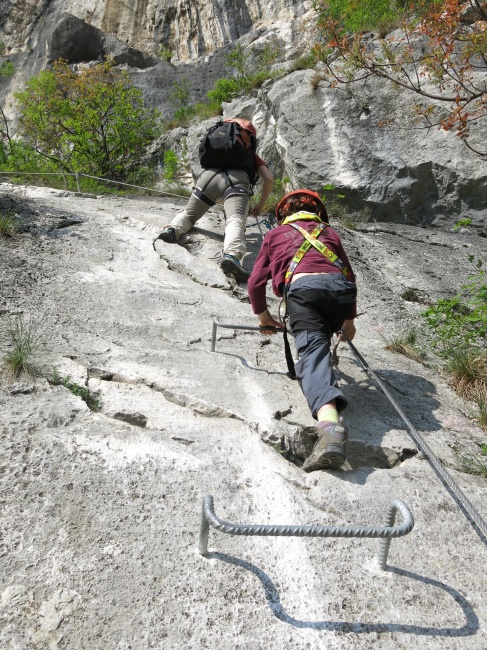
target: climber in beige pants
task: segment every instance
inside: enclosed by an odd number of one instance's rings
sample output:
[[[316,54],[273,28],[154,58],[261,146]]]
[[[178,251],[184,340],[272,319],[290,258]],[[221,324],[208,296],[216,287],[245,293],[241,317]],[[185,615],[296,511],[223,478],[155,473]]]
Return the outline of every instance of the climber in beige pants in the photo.
[[[245,227],[249,209],[249,176],[244,170],[230,170],[220,171],[211,169],[204,171],[198,180],[197,189],[204,191],[204,196],[200,198],[193,192],[184,210],[176,215],[168,226],[175,229],[177,238],[192,229],[197,221],[206,213],[210,206],[205,200],[205,196],[214,204],[218,198],[223,197],[226,222],[224,235],[223,252],[241,260],[246,252],[245,235]],[[233,192],[231,183],[235,189]]]
[[[226,275],[233,275],[238,282],[247,282],[250,273],[241,266],[241,261],[246,251],[245,230],[246,222],[249,211],[250,185],[249,177],[246,171],[238,169],[219,170],[215,169],[207,169],[201,174],[184,210],[176,215],[170,223],[165,226],[160,238],[169,243],[175,243],[181,235],[191,230],[195,224],[216,202],[218,198],[223,198],[226,221],[221,268]],[[272,190],[273,177],[264,160],[255,153],[256,169],[258,177],[263,180],[263,187],[260,199],[251,212],[254,216],[260,214]]]

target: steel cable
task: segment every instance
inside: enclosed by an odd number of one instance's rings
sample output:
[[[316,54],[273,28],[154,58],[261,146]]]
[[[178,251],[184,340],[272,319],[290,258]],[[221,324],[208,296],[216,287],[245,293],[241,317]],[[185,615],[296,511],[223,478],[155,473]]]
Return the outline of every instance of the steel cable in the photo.
[[[445,482],[482,533],[487,539],[487,524],[454,480],[446,470],[422,436],[418,433],[400,407],[389,392],[382,381],[370,367],[343,330],[340,333],[346,341],[366,372],[370,374],[383,392],[393,405],[408,428],[411,437],[416,445],[421,451],[425,457]]]

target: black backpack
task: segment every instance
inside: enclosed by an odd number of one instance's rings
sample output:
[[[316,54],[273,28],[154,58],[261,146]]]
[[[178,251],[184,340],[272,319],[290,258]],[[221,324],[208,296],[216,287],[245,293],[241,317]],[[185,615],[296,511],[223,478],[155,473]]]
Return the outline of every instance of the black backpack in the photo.
[[[217,169],[221,170],[232,169],[241,169],[246,171],[249,176],[251,185],[256,183],[256,166],[255,161],[256,139],[253,134],[242,129],[237,122],[220,122],[210,128],[199,144],[199,157],[201,166],[205,169]]]

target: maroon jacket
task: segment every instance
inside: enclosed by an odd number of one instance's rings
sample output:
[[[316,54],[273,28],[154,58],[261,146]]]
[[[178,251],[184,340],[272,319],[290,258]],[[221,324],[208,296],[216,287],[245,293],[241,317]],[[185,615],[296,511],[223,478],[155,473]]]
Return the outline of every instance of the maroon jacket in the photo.
[[[295,254],[300,247],[304,240],[303,235],[290,225],[281,225],[266,234],[252,272],[248,282],[248,293],[253,312],[257,314],[264,312],[267,306],[266,299],[266,283],[272,278],[272,288],[275,295],[281,297],[286,272]],[[294,273],[342,273],[340,269],[331,262],[321,253],[312,246],[306,253]],[[339,234],[328,225],[320,235],[319,239],[340,258],[350,272],[349,280],[355,283],[355,277],[347,256],[343,248]],[[310,233],[316,228],[317,223],[313,221],[301,220],[294,222]],[[356,305],[353,313],[349,318],[354,318],[356,314]]]

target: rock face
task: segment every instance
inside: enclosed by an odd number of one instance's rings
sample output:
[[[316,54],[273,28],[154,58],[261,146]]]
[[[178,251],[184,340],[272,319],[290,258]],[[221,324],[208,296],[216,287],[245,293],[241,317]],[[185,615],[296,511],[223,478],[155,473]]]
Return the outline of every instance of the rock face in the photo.
[[[345,91],[331,88],[322,81],[315,89],[313,71],[303,71],[294,73],[262,89],[257,110],[265,125],[266,141],[273,140],[278,159],[283,160],[283,173],[289,177],[293,186],[305,185],[319,191],[326,182],[336,186],[336,193],[344,195],[347,207],[357,210],[368,208],[373,219],[415,225],[424,225],[445,221],[449,224],[460,215],[470,215],[477,226],[482,226],[487,215],[487,160],[482,161],[454,135],[433,129],[426,135],[422,129],[396,127],[380,128],[376,125],[387,115],[394,116],[397,124],[410,124],[409,106],[404,93],[393,90],[377,80],[370,80],[362,86],[354,86]],[[479,129],[477,141],[483,138]]]
[[[254,121],[259,131],[259,150],[277,178],[287,179],[289,190],[304,185],[320,192],[325,184],[334,186],[327,199],[340,195],[332,209],[340,210],[340,201],[360,219],[425,226],[433,224],[449,228],[460,218],[471,218],[473,228],[482,228],[487,216],[487,161],[469,150],[455,135],[432,128],[428,132],[417,128],[412,119],[413,97],[373,78],[345,89],[332,89],[314,69],[282,74],[278,80],[268,80],[254,96],[225,106],[225,116],[242,115]],[[17,72],[12,79],[0,78],[0,100],[14,131],[16,118],[14,95],[28,78],[61,56],[74,64],[88,64],[110,54],[117,64],[128,69],[134,83],[142,89],[147,105],[159,109],[165,118],[171,118],[174,110],[169,98],[175,83],[187,82],[192,102],[202,101],[216,79],[231,75],[225,60],[237,42],[249,53],[251,48],[278,47],[282,66],[297,58],[309,44],[314,18],[308,2],[284,0],[266,5],[265,17],[257,1],[235,2],[229,0],[222,3],[169,2],[117,3],[109,1],[97,3],[86,2],[4,3],[1,36]],[[197,143],[209,121],[168,135],[152,147],[152,159],[161,165],[164,148],[171,147],[181,158],[180,174],[189,178],[188,186],[198,174]],[[487,121],[479,121],[469,142],[481,148]],[[380,128],[387,121],[393,125]]]
[[[331,212],[339,210],[341,201],[361,221],[373,220],[421,226],[432,225],[451,228],[460,217],[471,217],[472,227],[484,232],[487,215],[487,161],[483,161],[452,134],[432,129],[426,137],[424,132],[411,129],[378,128],[376,124],[386,105],[389,112],[406,119],[403,94],[390,93],[377,82],[345,92],[328,88],[323,82],[314,88],[314,71],[293,72],[280,80],[265,82],[256,99],[237,101],[225,106],[224,117],[240,115],[252,120],[258,129],[259,151],[277,178],[288,178],[289,188],[307,187],[320,192],[325,184],[335,185],[335,191],[329,193]],[[192,175],[196,178],[201,171],[197,155],[200,138],[213,119],[186,130],[180,130],[164,138],[163,147],[175,149],[182,159],[186,150]],[[337,193],[345,198],[332,201]]]
[[[258,332],[218,328],[215,352],[211,351],[213,321],[255,326],[245,288],[229,282],[216,262],[222,246],[224,219],[221,206],[214,206],[190,233],[173,245],[154,239],[184,199],[84,196],[53,190],[0,185],[0,210],[16,214],[23,231],[14,239],[0,238],[0,360],[10,347],[7,331],[10,320],[32,318],[41,340],[34,361],[42,376],[11,382],[0,372],[0,540],[0,648],[142,650],[154,649],[337,650],[485,650],[487,644],[486,572],[479,569],[486,543],[418,451],[401,418],[346,345],[338,346],[337,380],[349,400],[346,416],[351,438],[345,468],[306,474],[299,468],[314,425],[297,382],[287,378],[282,337],[261,337]],[[358,279],[359,314],[354,344],[480,514],[486,519],[485,478],[467,473],[464,459],[478,457],[486,434],[464,415],[472,410],[450,390],[429,356],[427,366],[384,349],[387,341],[410,328],[420,328],[423,304],[402,298],[408,288],[427,301],[452,294],[468,273],[468,256],[480,257],[486,241],[469,229],[453,232],[395,224],[365,224],[352,231],[331,220],[340,233]],[[383,527],[391,499],[401,498],[411,510],[416,524],[410,535],[391,541],[387,572],[378,569],[379,539],[355,538],[240,537],[210,529],[208,558],[197,553],[203,496],[214,495],[216,516],[233,523]],[[248,219],[246,267],[250,269],[262,239],[254,219]],[[78,391],[52,382],[54,370]],[[82,389],[96,399],[95,411],[82,399]],[[269,292],[269,307],[276,314],[278,300]]]
[[[350,401],[346,414],[351,436],[347,464],[339,471],[302,472],[301,465],[313,442],[313,423],[298,385],[287,377],[281,336],[263,338],[255,331],[218,328],[215,351],[211,350],[213,321],[255,326],[246,291],[229,280],[217,265],[223,240],[224,213],[216,204],[190,233],[171,246],[155,238],[186,199],[97,196],[0,184],[0,212],[14,215],[19,228],[15,239],[0,238],[0,361],[11,347],[9,328],[21,316],[40,338],[34,360],[39,376],[13,381],[0,372],[0,649],[38,649],[229,650],[370,650],[485,650],[487,643],[486,573],[481,568],[487,539],[466,517],[415,444],[406,424],[345,344],[338,347],[337,380]],[[241,115],[255,121],[260,151],[277,178],[316,189],[333,183],[353,212],[368,211],[369,222],[346,228],[330,213],[357,275],[359,310],[355,345],[482,517],[486,520],[485,478],[468,473],[486,437],[471,418],[473,407],[456,397],[429,357],[426,365],[388,351],[385,345],[413,329],[422,332],[424,304],[452,295],[467,278],[469,261],[485,256],[486,166],[450,134],[377,128],[385,113],[407,123],[407,98],[372,83],[346,92],[333,90],[307,69],[265,83],[255,96],[224,106],[225,116]],[[297,57],[306,41],[298,29],[307,19],[308,2],[215,1],[0,1],[0,35],[17,72],[12,79],[0,77],[0,100],[12,125],[16,122],[13,95],[27,79],[60,55],[79,66],[111,53],[142,90],[148,104],[171,116],[167,95],[175,81],[188,79],[195,102],[225,73],[225,56],[234,44],[262,46],[276,38],[285,61]],[[411,508],[416,524],[409,536],[392,540],[387,572],[377,569],[378,540],[237,537],[211,530],[208,558],[197,554],[203,496],[214,495],[216,515],[232,523],[383,527],[391,498],[400,498]],[[211,120],[165,133],[149,152],[157,163],[168,147],[177,153],[189,183],[198,174],[197,145]],[[249,218],[244,266],[250,270],[263,240],[260,227]],[[452,222],[470,215],[473,225],[453,231]],[[161,45],[172,52],[171,63],[154,57]],[[269,292],[269,307],[275,315],[279,301]]]
[[[270,26],[278,22],[290,23],[310,10],[312,3],[308,0],[274,0],[266,4],[264,14],[261,3],[257,0],[226,0],[216,3],[199,0],[132,0],[121,3],[117,0],[105,0],[101,2],[87,0],[47,1],[42,2],[2,2],[1,25],[11,47],[18,47],[32,37],[42,22],[57,23],[61,13],[67,12],[90,25],[146,53],[154,54],[162,47],[171,53],[174,61],[189,61],[210,54],[236,40],[259,26]]]

